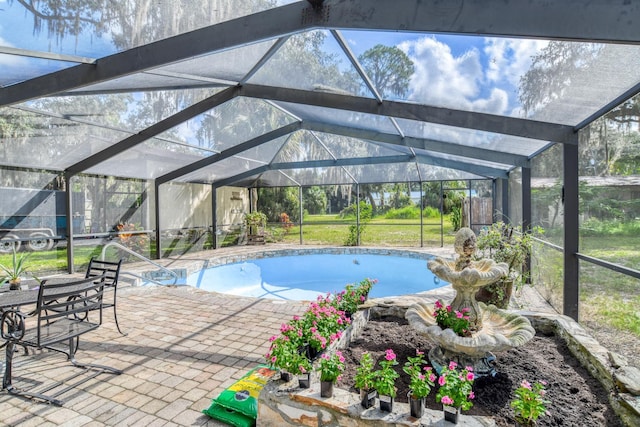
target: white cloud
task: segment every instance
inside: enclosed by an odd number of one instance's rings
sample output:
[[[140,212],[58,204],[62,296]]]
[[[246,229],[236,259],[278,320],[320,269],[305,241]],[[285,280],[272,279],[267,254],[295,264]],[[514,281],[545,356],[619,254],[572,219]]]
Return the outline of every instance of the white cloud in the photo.
[[[486,38],[484,52],[489,59],[489,67],[487,71],[487,77],[489,81],[496,82],[506,81],[516,88],[518,86],[520,79],[531,67],[532,57],[547,45],[549,41],[535,40],[512,39]]]
[[[482,52],[475,48],[470,49],[458,56],[454,55],[449,46],[430,36],[418,39],[404,42],[398,46],[408,54],[415,64],[415,71],[410,84],[410,92],[409,99],[414,101],[467,110],[479,110],[502,115],[508,107],[508,95],[503,89],[493,88],[488,94],[483,92],[484,86],[487,80],[481,61]]]

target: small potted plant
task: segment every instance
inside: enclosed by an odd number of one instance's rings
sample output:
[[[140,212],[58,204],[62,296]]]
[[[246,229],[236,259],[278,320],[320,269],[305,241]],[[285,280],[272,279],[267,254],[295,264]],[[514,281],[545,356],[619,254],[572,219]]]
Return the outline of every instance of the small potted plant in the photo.
[[[392,349],[387,349],[385,353],[385,359],[379,362],[381,368],[374,373],[374,387],[378,393],[380,409],[381,411],[392,412],[393,408],[393,403],[396,393],[395,380],[400,376],[392,367],[398,364],[395,354]]]
[[[470,401],[475,397],[472,388],[475,377],[471,366],[460,370],[456,362],[451,361],[448,366],[443,367],[438,380],[439,388],[436,395],[436,401],[443,403],[444,419],[457,425],[460,410],[469,410],[474,404]]]
[[[0,264],[0,268],[4,274],[4,276],[0,281],[0,287],[8,283],[10,287],[9,290],[19,290],[21,286],[22,275],[27,272],[25,263],[30,254],[18,256],[15,246],[13,246],[12,261],[11,265],[7,266]]]
[[[476,300],[482,302],[495,305],[499,308],[507,308],[514,286],[517,291],[529,280],[529,275],[525,268],[525,263],[532,253],[534,235],[542,234],[542,227],[535,227],[529,232],[523,232],[522,227],[510,225],[503,222],[497,222],[482,230],[476,240],[477,251],[475,257],[479,259],[484,258],[489,258],[499,263],[503,262],[508,265],[508,275],[503,279],[482,288],[476,293]]]
[[[373,406],[377,392],[375,389],[375,380],[374,361],[369,353],[365,352],[361,357],[359,366],[356,369],[356,373],[354,379],[355,387],[360,390],[361,404],[365,409]]]
[[[433,386],[437,376],[432,372],[432,368],[426,365],[424,358],[424,352],[416,349],[416,357],[409,357],[403,368],[404,372],[409,375],[410,381],[408,398],[410,406],[410,415],[415,418],[421,418],[423,414],[425,399],[429,394]]]
[[[345,367],[345,359],[341,351],[336,351],[332,356],[325,353],[321,355],[319,367],[321,386],[321,397],[329,398],[333,396],[333,385],[340,377]]]
[[[544,398],[546,392],[545,388],[546,382],[542,381],[532,384],[525,380],[523,380],[520,385],[515,391],[516,397],[511,403],[511,407],[514,408],[516,420],[520,425],[530,427],[536,425],[538,417],[549,414],[545,406],[550,402]]]
[[[266,227],[267,219],[266,215],[263,212],[257,211],[254,212],[246,213],[244,219],[245,225],[247,226],[248,232],[247,238],[249,244],[264,244],[264,228]]]

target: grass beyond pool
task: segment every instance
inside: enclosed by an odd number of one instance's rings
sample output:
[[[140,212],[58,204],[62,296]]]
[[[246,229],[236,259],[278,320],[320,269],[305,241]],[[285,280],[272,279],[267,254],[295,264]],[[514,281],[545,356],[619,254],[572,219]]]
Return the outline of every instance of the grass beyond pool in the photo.
[[[190,274],[187,278],[187,284],[205,290],[243,296],[290,300],[314,300],[318,295],[343,290],[346,284],[359,282],[365,278],[378,279],[370,294],[372,298],[410,294],[431,290],[448,284],[435,277],[427,267],[427,260],[400,256],[369,254],[305,254],[261,258],[209,268]]]

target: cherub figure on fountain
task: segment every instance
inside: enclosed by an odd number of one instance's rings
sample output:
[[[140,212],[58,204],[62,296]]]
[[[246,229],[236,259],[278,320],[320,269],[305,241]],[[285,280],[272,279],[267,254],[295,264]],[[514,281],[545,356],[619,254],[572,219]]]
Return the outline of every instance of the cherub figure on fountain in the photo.
[[[454,247],[458,257],[454,260],[436,258],[428,262],[428,268],[438,277],[450,283],[457,294],[450,305],[453,311],[464,311],[469,318],[469,336],[459,336],[450,329],[442,329],[435,320],[433,305],[425,302],[417,303],[407,310],[406,317],[412,326],[438,345],[429,353],[429,358],[435,369],[439,370],[453,361],[462,366],[473,366],[476,375],[495,375],[494,356],[492,352],[505,350],[522,345],[527,342],[536,334],[526,317],[476,302],[475,295],[480,287],[493,283],[506,275],[508,271],[507,263],[497,263],[490,259],[472,260],[476,248],[476,235],[470,228],[463,228],[457,232]]]

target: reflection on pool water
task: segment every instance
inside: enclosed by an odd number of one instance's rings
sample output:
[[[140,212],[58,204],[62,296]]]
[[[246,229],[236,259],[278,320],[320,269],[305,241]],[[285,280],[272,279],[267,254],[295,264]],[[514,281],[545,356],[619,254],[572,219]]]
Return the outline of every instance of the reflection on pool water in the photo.
[[[417,293],[437,288],[448,284],[434,276],[426,266],[427,260],[399,256],[364,254],[312,254],[308,255],[283,256],[263,258],[209,268],[189,275],[186,284],[205,290],[250,297],[292,300],[315,300],[318,295],[341,291],[348,283],[357,283],[366,278],[377,279],[378,283],[373,288],[369,296],[373,298]]]

